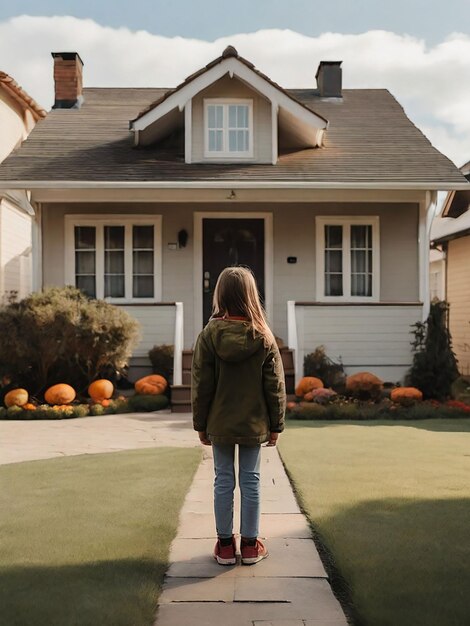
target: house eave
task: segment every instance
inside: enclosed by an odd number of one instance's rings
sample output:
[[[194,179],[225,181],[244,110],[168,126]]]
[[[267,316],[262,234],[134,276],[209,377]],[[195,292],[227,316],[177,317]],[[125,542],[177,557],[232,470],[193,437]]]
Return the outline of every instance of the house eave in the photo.
[[[470,183],[444,182],[400,182],[378,181],[369,182],[365,181],[354,182],[322,181],[252,181],[232,180],[160,181],[114,181],[64,180],[59,181],[41,180],[9,180],[0,182],[0,190],[13,189],[23,189],[27,190],[40,189],[303,189],[362,190],[403,190],[436,191],[470,190]]]

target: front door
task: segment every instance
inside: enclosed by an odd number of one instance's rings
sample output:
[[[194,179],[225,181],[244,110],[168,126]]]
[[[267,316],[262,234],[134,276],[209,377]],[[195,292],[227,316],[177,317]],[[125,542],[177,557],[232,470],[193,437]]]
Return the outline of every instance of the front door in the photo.
[[[212,301],[215,285],[220,272],[226,267],[230,266],[241,265],[249,267],[254,273],[262,302],[265,300],[265,282],[264,251],[265,247],[264,234],[264,219],[238,218],[203,218],[203,320],[204,326],[208,321],[212,312]]]

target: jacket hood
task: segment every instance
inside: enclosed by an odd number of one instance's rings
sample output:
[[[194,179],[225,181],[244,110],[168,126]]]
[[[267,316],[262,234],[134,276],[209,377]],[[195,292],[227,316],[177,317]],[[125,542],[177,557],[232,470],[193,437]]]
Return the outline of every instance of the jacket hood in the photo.
[[[239,362],[249,358],[263,347],[263,338],[258,335],[254,338],[253,335],[253,328],[249,322],[230,320],[213,320],[209,322],[208,331],[211,337],[216,353],[222,360],[232,362]]]

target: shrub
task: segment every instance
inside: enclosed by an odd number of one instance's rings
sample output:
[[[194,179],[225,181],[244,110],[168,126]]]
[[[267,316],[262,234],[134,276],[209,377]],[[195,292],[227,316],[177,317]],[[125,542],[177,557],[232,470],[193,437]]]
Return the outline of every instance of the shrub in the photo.
[[[405,406],[410,406],[418,402],[422,401],[423,395],[421,391],[413,387],[397,387],[391,391],[390,397],[392,401],[398,404]]]
[[[129,411],[144,412],[148,412],[160,410],[169,407],[169,399],[164,395],[136,395],[128,398],[127,402]]]
[[[304,375],[316,377],[322,380],[325,386],[340,390],[344,387],[345,377],[344,368],[341,362],[337,363],[330,359],[326,354],[324,346],[318,346],[313,353],[305,355],[304,360]]]
[[[372,373],[366,372],[359,372],[347,377],[346,382],[346,391],[353,397],[361,400],[378,399],[381,395],[383,387],[383,381]]]
[[[413,333],[415,338],[412,344],[414,351],[413,363],[407,377],[407,384],[419,388],[423,393],[424,398],[430,399],[444,400],[451,396],[452,384],[459,376],[456,358],[452,348],[452,342],[448,326],[448,317],[449,305],[442,301],[432,302],[429,315],[425,323],[415,323]]]
[[[323,388],[323,383],[319,378],[309,376],[305,376],[300,380],[295,389],[295,396],[303,398],[307,393],[311,392],[315,389]]]
[[[107,367],[119,370],[126,365],[138,336],[138,323],[123,309],[102,301],[89,299],[80,291],[72,287],[52,288],[32,294],[19,302],[14,302],[0,307],[0,374],[7,374],[35,395],[55,383],[66,382],[76,389],[84,389],[89,381],[95,379],[101,370]]]
[[[173,377],[173,367],[174,349],[173,345],[166,345],[164,344],[155,346],[149,351],[148,355],[151,362],[154,374],[158,374],[162,376],[168,381],[172,381]]]

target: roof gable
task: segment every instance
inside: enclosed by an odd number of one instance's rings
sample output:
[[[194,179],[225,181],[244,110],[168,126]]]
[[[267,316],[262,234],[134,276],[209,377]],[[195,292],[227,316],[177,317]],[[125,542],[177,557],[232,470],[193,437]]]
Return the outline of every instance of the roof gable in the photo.
[[[328,126],[328,120],[314,111],[256,69],[252,63],[239,56],[234,47],[228,46],[222,55],[200,70],[188,77],[185,81],[153,103],[130,122],[130,128],[135,134],[135,145],[148,143],[138,135],[153,127],[152,136],[161,136],[164,131],[157,127],[165,125],[167,129],[168,122],[171,118],[175,123],[178,118],[174,111],[184,112],[185,134],[190,132],[190,121],[191,101],[198,94],[226,76],[237,79],[266,99],[271,103],[274,118],[272,131],[276,133],[276,146],[277,144],[277,122],[289,126],[292,132],[298,139],[302,148],[315,147],[322,145],[323,134]],[[277,162],[277,155],[273,151],[273,163]]]

